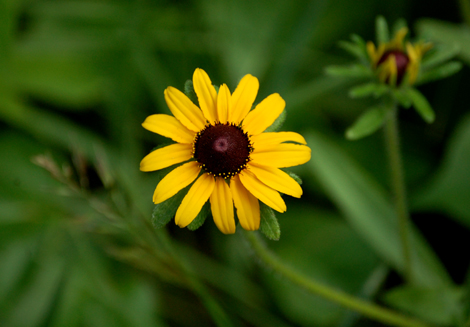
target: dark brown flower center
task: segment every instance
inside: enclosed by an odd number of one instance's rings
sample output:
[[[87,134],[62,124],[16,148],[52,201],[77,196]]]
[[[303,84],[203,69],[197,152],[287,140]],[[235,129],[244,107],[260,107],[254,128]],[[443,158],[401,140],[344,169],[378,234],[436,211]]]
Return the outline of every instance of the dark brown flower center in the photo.
[[[409,57],[403,52],[399,50],[392,50],[384,53],[378,62],[377,66],[385,62],[392,54],[395,58],[395,62],[397,69],[397,78],[396,83],[398,86],[401,82],[406,72],[406,69],[408,65],[409,61]],[[387,82],[389,82],[389,78],[387,78]]]
[[[214,125],[208,125],[196,135],[193,147],[193,155],[203,169],[207,172],[215,176],[220,176],[224,178],[228,178],[237,174],[246,167],[247,162],[250,160],[249,156],[253,149],[248,136],[241,128],[233,124],[227,123],[217,123]]]

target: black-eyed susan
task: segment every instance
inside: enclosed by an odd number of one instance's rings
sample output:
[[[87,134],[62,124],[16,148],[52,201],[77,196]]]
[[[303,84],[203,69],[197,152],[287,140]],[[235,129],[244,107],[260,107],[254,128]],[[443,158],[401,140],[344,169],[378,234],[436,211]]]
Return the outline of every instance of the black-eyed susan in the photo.
[[[192,184],[176,211],[175,222],[179,227],[186,227],[194,220],[206,202],[210,202],[212,215],[215,223],[221,232],[228,234],[235,233],[235,222],[234,205],[240,226],[247,230],[257,230],[260,225],[260,201],[278,212],[286,212],[286,205],[280,193],[300,198],[303,190],[295,180],[280,168],[295,166],[307,162],[310,158],[310,149],[301,135],[293,132],[264,132],[284,110],[285,102],[278,93],[271,94],[251,110],[258,92],[259,83],[257,78],[249,74],[243,77],[233,94],[224,83],[217,92],[206,72],[201,69],[196,69],[193,76],[193,85],[199,104],[199,108],[185,94],[173,87],[168,87],[164,93],[167,104],[173,115],[157,114],[149,116],[143,123],[143,127],[150,131],[172,139],[176,143],[153,151],[141,161],[140,167],[141,171],[153,171],[179,164],[159,182],[153,196],[153,203],[158,204],[172,197],[185,187]]]
[[[328,74],[348,78],[353,78],[355,82],[365,79],[365,83],[354,86],[349,92],[349,97],[358,98],[371,96],[378,100],[375,104],[364,112],[346,132],[346,138],[354,140],[370,135],[382,127],[390,113],[400,106],[406,108],[413,106],[425,121],[429,123],[433,122],[435,118],[434,111],[425,97],[416,87],[421,84],[431,81],[447,77],[459,71],[463,65],[457,61],[447,61],[457,54],[456,49],[448,49],[422,41],[413,42],[405,41],[408,31],[405,21],[401,20],[395,24],[393,38],[389,40],[389,27],[384,17],[378,16],[376,20],[376,27],[377,43],[366,42],[358,35],[351,35],[351,42],[345,41],[340,42],[340,46],[357,58],[358,62],[345,66],[331,66],[326,69]]]
[[[381,82],[390,84],[391,86],[400,85],[406,76],[407,83],[411,85],[415,83],[418,75],[420,64],[423,54],[432,47],[430,43],[418,42],[414,44],[410,42],[403,42],[408,32],[408,27],[403,27],[396,32],[394,37],[391,41],[380,43],[377,48],[372,41],[367,42],[367,50],[372,66]]]

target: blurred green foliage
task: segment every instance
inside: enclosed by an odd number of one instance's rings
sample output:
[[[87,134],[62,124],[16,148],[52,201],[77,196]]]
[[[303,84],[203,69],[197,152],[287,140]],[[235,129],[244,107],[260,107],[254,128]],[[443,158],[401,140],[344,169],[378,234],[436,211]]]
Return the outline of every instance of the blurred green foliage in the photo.
[[[151,224],[153,190],[165,171],[145,175],[137,169],[145,153],[168,141],[139,126],[150,113],[168,113],[162,91],[169,85],[182,89],[196,67],[206,69],[215,84],[227,83],[232,90],[247,72],[260,78],[260,98],[278,91],[287,103],[287,116],[283,129],[302,132],[312,150],[312,161],[293,170],[303,179],[303,199],[286,198],[288,211],[278,217],[282,232],[279,242],[266,240],[268,246],[290,265],[332,287],[386,305],[439,326],[469,326],[470,205],[470,133],[469,100],[470,30],[466,0],[456,3],[413,1],[294,0],[214,1],[0,0],[0,305],[0,326],[253,326],[376,326],[380,325],[303,291],[259,265],[240,233],[225,237],[209,222],[194,232],[170,225],[156,231]],[[353,33],[373,41],[373,26],[378,13],[392,21],[405,17],[412,31],[454,54],[467,65],[458,75],[419,88],[436,112],[436,121],[428,126],[414,111],[401,111],[401,139],[413,221],[413,261],[418,283],[406,285],[400,277],[403,265],[388,187],[387,166],[382,137],[377,133],[354,143],[344,139],[344,130],[373,103],[368,99],[348,99],[351,81],[324,75],[325,66],[345,64],[350,60],[336,44]]]

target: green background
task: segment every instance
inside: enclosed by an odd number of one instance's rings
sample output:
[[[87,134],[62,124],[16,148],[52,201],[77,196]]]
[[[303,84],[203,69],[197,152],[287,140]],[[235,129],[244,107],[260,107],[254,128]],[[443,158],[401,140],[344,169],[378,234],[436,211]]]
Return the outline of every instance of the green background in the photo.
[[[197,67],[205,69],[216,86],[226,82],[232,92],[243,75],[249,73],[261,80],[258,101],[277,91],[286,101],[287,117],[282,129],[303,134],[312,150],[312,161],[292,170],[303,179],[304,194],[300,200],[286,197],[287,213],[277,215],[281,228],[281,240],[265,242],[287,264],[329,286],[409,314],[430,323],[445,326],[468,326],[470,242],[470,91],[470,2],[347,0],[292,1],[270,0],[248,1],[212,0],[190,1],[88,1],[0,0],[0,326],[244,326],[377,326],[381,325],[298,288],[260,263],[239,231],[230,237],[220,233],[210,219],[195,232],[176,227],[173,222],[156,232],[151,224],[153,190],[166,171],[142,174],[138,163],[151,149],[169,141],[140,127],[151,113],[169,113],[162,92],[169,85],[182,89]],[[391,23],[400,18],[407,19],[413,38],[423,38],[445,47],[459,47],[464,68],[452,77],[419,87],[436,111],[436,122],[427,125],[414,110],[400,110],[400,132],[410,207],[414,224],[413,263],[419,281],[411,286],[401,279],[403,264],[390,196],[387,159],[381,132],[358,141],[345,140],[344,131],[375,99],[348,99],[348,90],[357,82],[325,75],[327,65],[346,64],[354,60],[336,45],[354,33],[373,41],[376,15],[382,15]]]

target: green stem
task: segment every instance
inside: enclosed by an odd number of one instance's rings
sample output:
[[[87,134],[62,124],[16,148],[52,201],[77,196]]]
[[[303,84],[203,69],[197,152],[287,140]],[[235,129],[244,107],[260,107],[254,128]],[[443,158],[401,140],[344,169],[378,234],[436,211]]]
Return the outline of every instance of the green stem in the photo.
[[[470,26],[470,1],[468,0],[459,0],[460,12],[462,17],[466,24]]]
[[[413,275],[411,263],[411,251],[409,233],[409,219],[410,221],[406,199],[406,190],[403,170],[403,166],[401,158],[399,134],[398,129],[398,113],[397,106],[393,105],[392,109],[388,113],[384,129],[386,146],[388,154],[390,170],[390,176],[392,192],[396,211],[398,218],[398,223],[404,261],[404,273],[405,279],[411,283]]]
[[[369,302],[362,300],[343,292],[321,284],[314,280],[305,276],[284,264],[270,251],[266,247],[260,239],[258,233],[244,231],[245,236],[255,253],[263,263],[295,284],[312,293],[343,306],[348,309],[356,311],[370,318],[385,324],[393,326],[408,327],[427,327],[428,325],[415,319],[411,318]]]

